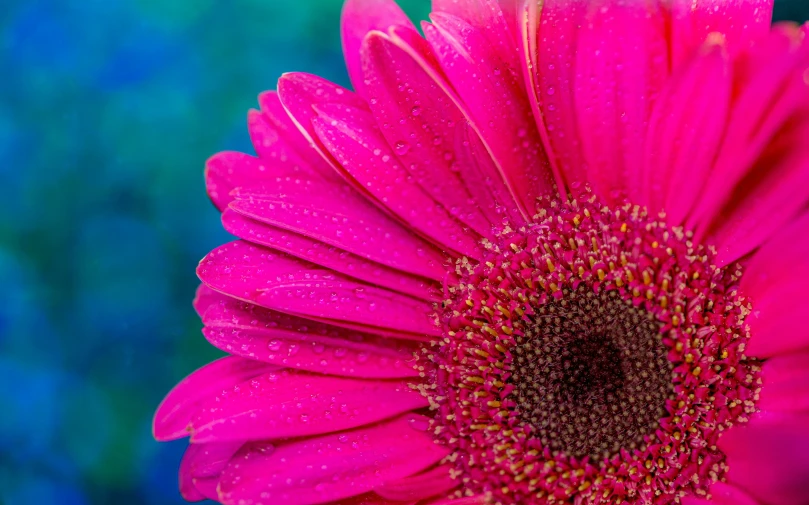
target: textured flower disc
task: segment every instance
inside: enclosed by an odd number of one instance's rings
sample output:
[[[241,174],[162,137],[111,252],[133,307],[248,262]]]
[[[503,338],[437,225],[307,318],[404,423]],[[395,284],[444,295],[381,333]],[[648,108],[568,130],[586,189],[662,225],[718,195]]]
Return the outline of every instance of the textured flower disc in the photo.
[[[532,223],[515,230],[505,226],[495,242],[487,243],[486,259],[479,264],[462,258],[454,266],[441,319],[446,334],[426,355],[437,368],[435,385],[423,388],[436,409],[436,433],[451,449],[469,489],[490,494],[493,503],[580,503],[671,502],[688,492],[703,491],[725,473],[724,456],[715,446],[720,432],[755,411],[758,364],[745,357],[747,303],[736,292],[741,267],[716,268],[712,251],[692,244],[689,235],[636,206],[605,207],[587,190],[569,202],[543,200]]]

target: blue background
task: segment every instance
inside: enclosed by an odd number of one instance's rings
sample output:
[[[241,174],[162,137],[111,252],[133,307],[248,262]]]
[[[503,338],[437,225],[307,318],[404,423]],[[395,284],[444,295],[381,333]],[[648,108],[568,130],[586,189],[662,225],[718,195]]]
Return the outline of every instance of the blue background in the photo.
[[[347,85],[339,43],[339,0],[0,0],[0,341],[0,505],[182,504],[176,488],[176,472],[185,442],[158,444],[151,439],[150,419],[162,396],[183,376],[220,354],[205,343],[190,303],[197,283],[194,270],[200,257],[229,239],[205,194],[202,173],[205,158],[222,149],[250,150],[244,117],[259,91],[273,88],[278,75],[288,70],[309,71]],[[784,0],[777,3],[777,18],[803,20],[809,16],[809,0]],[[409,0],[401,3],[415,18],[424,19],[429,0]]]

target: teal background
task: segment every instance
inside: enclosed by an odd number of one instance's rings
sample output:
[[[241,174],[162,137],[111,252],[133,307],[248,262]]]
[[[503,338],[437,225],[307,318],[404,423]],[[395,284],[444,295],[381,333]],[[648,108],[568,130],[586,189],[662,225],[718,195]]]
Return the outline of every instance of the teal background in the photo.
[[[205,343],[190,303],[197,283],[194,270],[199,258],[228,238],[205,194],[202,176],[204,159],[223,148],[250,151],[244,116],[261,90],[272,89],[278,76],[285,71],[308,71],[347,85],[339,43],[339,0],[0,0],[0,387],[0,505],[181,504],[176,487],[176,471],[185,443],[158,444],[151,439],[150,418],[161,397],[183,376],[220,354]],[[809,17],[809,1],[779,1],[776,17],[800,20]],[[424,19],[429,8],[427,0],[406,0],[401,3],[415,18]]]

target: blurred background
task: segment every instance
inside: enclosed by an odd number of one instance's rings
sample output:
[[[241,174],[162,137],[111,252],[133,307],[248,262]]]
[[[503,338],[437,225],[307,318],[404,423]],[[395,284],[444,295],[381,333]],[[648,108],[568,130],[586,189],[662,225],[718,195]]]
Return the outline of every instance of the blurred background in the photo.
[[[274,88],[277,77],[284,71],[310,71],[347,86],[339,39],[339,0],[0,0],[0,343],[0,505],[180,504],[175,475],[186,442],[159,444],[151,440],[151,415],[163,396],[182,376],[220,355],[204,341],[190,302],[197,284],[194,270],[199,258],[228,239],[204,191],[202,172],[206,157],[226,148],[251,152],[244,116],[261,90]],[[809,0],[777,0],[776,18],[803,21],[809,18]],[[399,3],[416,19],[425,19],[430,0],[403,0]]]

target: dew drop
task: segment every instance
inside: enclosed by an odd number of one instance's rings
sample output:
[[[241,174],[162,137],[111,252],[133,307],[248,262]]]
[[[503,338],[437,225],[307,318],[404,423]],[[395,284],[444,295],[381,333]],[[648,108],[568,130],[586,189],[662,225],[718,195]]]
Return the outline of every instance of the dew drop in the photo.
[[[425,419],[421,418],[412,418],[408,420],[410,427],[419,431],[427,431],[429,428],[429,421]]]
[[[396,154],[400,155],[404,155],[409,151],[410,147],[408,143],[403,141],[398,141],[395,145],[395,150]]]

